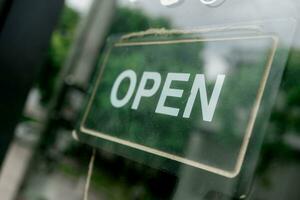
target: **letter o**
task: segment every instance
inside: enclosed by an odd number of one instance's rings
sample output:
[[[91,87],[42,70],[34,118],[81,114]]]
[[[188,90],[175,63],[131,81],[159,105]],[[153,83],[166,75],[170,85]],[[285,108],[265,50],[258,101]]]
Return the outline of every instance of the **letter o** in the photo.
[[[119,74],[119,75],[115,81],[111,91],[110,97],[111,103],[113,106],[118,108],[122,107],[128,103],[128,102],[131,98],[135,89],[137,80],[136,73],[132,70],[126,70]],[[126,94],[122,99],[118,99],[117,95],[119,88],[120,85],[123,80],[125,79],[128,78],[130,82],[129,87]]]

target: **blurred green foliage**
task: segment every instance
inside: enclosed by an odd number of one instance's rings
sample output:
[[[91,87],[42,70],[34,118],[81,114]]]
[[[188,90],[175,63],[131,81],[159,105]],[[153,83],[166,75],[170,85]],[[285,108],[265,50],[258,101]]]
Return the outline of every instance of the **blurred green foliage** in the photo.
[[[59,72],[62,68],[67,57],[71,46],[75,36],[76,30],[80,17],[79,13],[71,8],[66,6],[62,12],[61,18],[54,32],[53,32],[51,40],[46,59],[42,68],[37,85],[41,92],[42,98],[42,103],[47,104],[50,100],[53,95],[55,85]],[[166,28],[170,27],[170,23],[168,19],[161,17],[156,18],[152,18],[144,14],[142,11],[129,9],[128,8],[118,7],[110,30],[108,35],[124,33],[133,32],[141,30],[145,30],[149,28],[160,28],[162,27]]]
[[[62,68],[65,61],[68,55],[71,46],[75,36],[76,28],[80,18],[79,14],[74,10],[70,8],[65,6],[62,12],[61,18],[58,23],[56,28],[53,33],[52,36],[45,61],[42,68],[37,85],[40,90],[42,96],[41,103],[47,104],[50,100],[53,95],[55,84],[59,73]]]
[[[300,77],[299,79],[300,71],[300,50],[295,48],[291,49],[289,59],[285,71],[278,96],[277,97],[275,105],[272,111],[270,122],[264,142],[263,147],[261,154],[259,167],[258,170],[259,174],[265,177],[267,171],[272,169],[272,164],[277,162],[281,162],[287,165],[291,163],[299,163],[300,161],[299,156],[300,158],[299,150],[291,145],[287,140],[287,136],[292,136],[296,141],[300,135]]]
[[[150,28],[167,28],[171,27],[170,21],[166,18],[162,17],[153,18],[146,15],[140,10],[135,9],[131,9],[124,7],[118,7],[115,13],[115,15],[111,27],[110,31],[108,35],[115,34],[126,33],[135,32],[143,30],[146,30]]]

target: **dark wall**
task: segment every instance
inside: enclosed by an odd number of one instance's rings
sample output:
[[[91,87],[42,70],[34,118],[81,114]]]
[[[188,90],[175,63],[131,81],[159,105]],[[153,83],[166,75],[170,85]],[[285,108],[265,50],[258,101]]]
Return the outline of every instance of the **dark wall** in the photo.
[[[24,103],[28,93],[33,84],[44,56],[46,52],[51,34],[57,21],[64,2],[61,0],[13,0],[6,1],[0,16],[0,76],[0,167],[4,157],[11,140],[12,140],[15,127],[22,114]]]

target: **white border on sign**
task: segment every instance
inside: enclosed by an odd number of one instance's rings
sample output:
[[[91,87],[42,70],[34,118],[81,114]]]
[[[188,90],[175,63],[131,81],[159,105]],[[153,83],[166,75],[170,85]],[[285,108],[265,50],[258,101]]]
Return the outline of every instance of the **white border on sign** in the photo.
[[[138,42],[120,42],[116,43],[113,47],[135,46],[148,45],[170,44],[189,43],[201,42],[218,41],[258,39],[272,39],[273,43],[272,48],[270,52],[269,58],[262,77],[254,104],[250,114],[250,117],[238,156],[237,161],[233,170],[226,170],[191,160],[171,153],[166,152],[143,145],[126,140],[122,139],[99,132],[85,127],[85,123],[89,112],[91,108],[97,90],[105,67],[108,61],[109,56],[111,51],[111,47],[105,56],[103,64],[91,96],[84,114],[82,122],[80,125],[80,131],[83,133],[100,138],[136,149],[175,161],[219,175],[229,178],[233,178],[237,176],[240,172],[246,153],[252,133],[255,122],[257,115],[261,102],[265,88],[270,72],[274,57],[278,46],[279,40],[277,36],[273,35],[259,35],[257,36],[249,36],[237,37],[219,38],[197,39],[188,39],[174,40],[160,41]]]

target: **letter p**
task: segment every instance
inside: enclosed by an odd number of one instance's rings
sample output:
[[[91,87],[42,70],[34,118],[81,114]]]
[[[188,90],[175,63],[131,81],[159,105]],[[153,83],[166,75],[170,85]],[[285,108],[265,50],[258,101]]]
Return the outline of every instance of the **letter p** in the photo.
[[[155,72],[144,72],[142,77],[135,97],[131,108],[135,110],[137,109],[140,103],[141,98],[144,97],[150,97],[154,95],[157,91],[159,88],[161,81],[161,76],[159,73]],[[148,80],[153,80],[154,82],[152,88],[148,89],[145,88]]]

